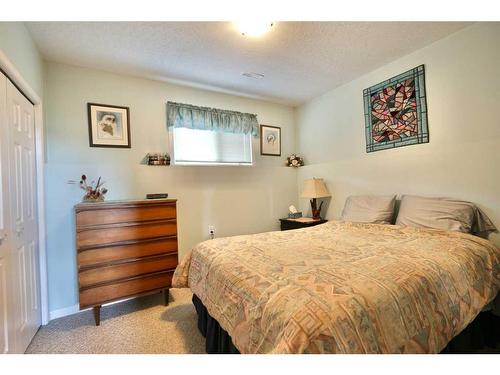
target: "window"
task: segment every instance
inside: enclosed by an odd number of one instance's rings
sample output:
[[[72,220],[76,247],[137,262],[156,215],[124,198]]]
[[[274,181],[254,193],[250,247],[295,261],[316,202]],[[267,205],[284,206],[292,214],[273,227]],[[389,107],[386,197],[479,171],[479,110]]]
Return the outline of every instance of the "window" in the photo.
[[[167,127],[171,130],[173,138],[173,160],[175,164],[194,165],[252,165],[252,136],[258,136],[258,120],[255,114],[245,113],[173,102],[168,101],[167,106]]]
[[[174,163],[180,165],[252,165],[252,138],[251,134],[233,133],[209,130],[203,130],[180,127],[178,128],[173,128],[173,148]]]

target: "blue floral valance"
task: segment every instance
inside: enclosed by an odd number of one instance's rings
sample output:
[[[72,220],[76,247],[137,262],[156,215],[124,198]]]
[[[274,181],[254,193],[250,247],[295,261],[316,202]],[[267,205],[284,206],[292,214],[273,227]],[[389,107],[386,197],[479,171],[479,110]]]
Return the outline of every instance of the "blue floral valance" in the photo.
[[[204,107],[200,107],[192,105],[172,102],[167,102],[167,127],[181,127],[204,130],[215,130],[225,132],[251,134],[258,137],[258,123],[256,114],[244,113],[233,111]]]

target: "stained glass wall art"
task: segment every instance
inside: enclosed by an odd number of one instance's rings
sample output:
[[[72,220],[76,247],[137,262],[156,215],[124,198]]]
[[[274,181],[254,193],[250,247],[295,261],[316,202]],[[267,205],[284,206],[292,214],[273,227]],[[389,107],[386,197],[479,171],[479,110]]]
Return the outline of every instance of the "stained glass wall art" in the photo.
[[[366,151],[371,152],[398,147],[429,142],[425,85],[425,77],[424,64],[364,90],[365,131],[366,135]]]

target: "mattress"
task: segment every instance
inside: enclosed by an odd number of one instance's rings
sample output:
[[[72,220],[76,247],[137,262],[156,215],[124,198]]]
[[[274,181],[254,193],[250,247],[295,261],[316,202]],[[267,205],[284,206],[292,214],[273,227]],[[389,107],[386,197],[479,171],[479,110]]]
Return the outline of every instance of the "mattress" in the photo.
[[[500,251],[489,241],[467,234],[440,230],[331,221],[315,227],[283,232],[273,232],[208,240],[196,245],[174,271],[173,287],[189,287],[201,301],[209,313],[231,337],[236,348],[242,353],[438,353],[478,315],[482,308],[494,299],[500,288]]]

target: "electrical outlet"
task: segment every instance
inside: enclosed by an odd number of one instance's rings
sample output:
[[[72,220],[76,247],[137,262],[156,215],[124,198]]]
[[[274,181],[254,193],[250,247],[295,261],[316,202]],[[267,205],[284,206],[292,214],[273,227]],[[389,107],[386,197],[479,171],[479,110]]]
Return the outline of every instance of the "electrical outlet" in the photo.
[[[211,225],[209,225],[208,228],[209,235],[213,238],[215,235],[215,226]]]

